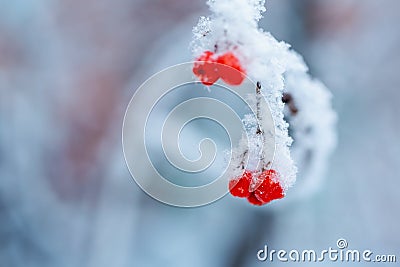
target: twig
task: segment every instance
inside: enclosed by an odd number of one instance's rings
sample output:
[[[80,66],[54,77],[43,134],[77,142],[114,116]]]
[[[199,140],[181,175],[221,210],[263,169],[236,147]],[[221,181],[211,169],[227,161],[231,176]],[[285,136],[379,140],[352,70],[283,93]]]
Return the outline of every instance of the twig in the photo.
[[[257,120],[260,121],[260,106],[261,88],[261,83],[259,82],[257,82],[256,89],[256,102],[257,100],[256,106],[256,110]],[[257,121],[257,129],[256,133],[257,135],[261,135],[263,132],[260,127],[260,125]]]

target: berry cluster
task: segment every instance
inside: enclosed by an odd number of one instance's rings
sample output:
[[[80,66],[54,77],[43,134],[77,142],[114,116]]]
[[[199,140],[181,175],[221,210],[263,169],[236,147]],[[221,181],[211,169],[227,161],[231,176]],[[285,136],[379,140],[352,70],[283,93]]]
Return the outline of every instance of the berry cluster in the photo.
[[[234,196],[247,199],[253,205],[261,206],[270,202],[276,199],[284,198],[284,191],[278,180],[278,173],[274,170],[266,168],[269,164],[265,164],[260,172],[246,170],[241,176],[231,180],[229,183],[229,191]],[[218,55],[210,51],[205,51],[201,56],[197,58],[193,68],[193,72],[200,80],[204,84],[208,86],[212,85],[220,78],[230,85],[240,85],[245,78],[245,70],[241,65],[239,59],[235,56],[233,52],[228,52]],[[260,111],[261,83],[257,82],[256,92],[257,100],[257,119],[260,120]],[[258,125],[256,134],[264,137],[263,132]],[[244,169],[244,165],[242,164],[240,167]],[[244,157],[247,153],[247,150],[243,155]]]
[[[201,56],[197,58],[193,68],[193,72],[200,80],[204,85],[211,86],[220,78],[228,84],[233,85],[240,85],[245,78],[245,72],[240,63],[239,59],[231,52],[227,52],[221,55],[217,56],[214,52],[210,51],[205,51]]]
[[[246,170],[243,175],[234,179],[229,182],[229,190],[232,195],[238,197],[242,198],[246,198],[250,203],[254,205],[261,206],[270,202],[276,199],[280,199],[284,197],[284,193],[283,189],[277,180],[278,174],[275,170],[269,169],[271,170],[265,170],[258,174]],[[258,187],[254,188],[254,181],[262,181]]]

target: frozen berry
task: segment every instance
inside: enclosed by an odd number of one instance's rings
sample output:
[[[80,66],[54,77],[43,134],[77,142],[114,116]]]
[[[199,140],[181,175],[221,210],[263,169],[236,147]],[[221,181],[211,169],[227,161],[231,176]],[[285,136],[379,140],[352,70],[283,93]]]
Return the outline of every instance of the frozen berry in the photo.
[[[249,196],[250,194],[249,190],[250,184],[252,180],[252,173],[248,171],[245,171],[242,176],[239,177],[230,181],[229,184],[229,190],[230,192],[233,196],[245,198]]]
[[[241,65],[239,60],[232,52],[228,52],[218,57],[217,62],[218,63],[222,65],[218,65],[218,72],[220,77],[227,83],[231,85],[239,85],[242,83],[245,78],[244,70]]]
[[[265,204],[271,201],[276,199],[280,199],[284,197],[284,193],[283,189],[277,180],[278,173],[276,171],[272,170],[268,170],[263,172],[262,172],[259,177],[263,181],[261,185],[254,191],[254,194],[257,199]]]
[[[252,192],[247,198],[248,202],[254,205],[261,206],[265,204],[265,203],[261,201],[255,196],[254,192]]]
[[[214,53],[210,51],[206,51],[198,58],[197,58],[195,64],[194,62],[193,72],[200,80],[204,85],[210,86],[214,84],[219,78],[219,76],[216,62],[216,58]]]

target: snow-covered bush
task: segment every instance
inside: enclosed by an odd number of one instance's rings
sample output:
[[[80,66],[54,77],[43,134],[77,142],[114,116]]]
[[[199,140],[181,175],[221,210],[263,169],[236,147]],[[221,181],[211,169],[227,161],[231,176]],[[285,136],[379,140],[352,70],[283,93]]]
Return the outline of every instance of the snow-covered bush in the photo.
[[[265,0],[209,0],[208,4],[212,13],[211,17],[201,17],[198,24],[194,29],[194,39],[192,43],[193,54],[197,61],[194,67],[194,72],[205,85],[210,86],[220,78],[230,85],[240,84],[243,79],[240,75],[246,75],[257,84],[253,95],[249,96],[247,100],[257,112],[256,121],[250,116],[244,119],[247,131],[242,140],[232,151],[232,180],[228,187],[234,196],[245,197],[253,204],[262,205],[274,199],[282,198],[287,190],[295,183],[298,170],[306,173],[307,187],[313,187],[316,179],[321,175],[327,158],[335,144],[335,114],[332,110],[330,102],[331,95],[325,86],[320,82],[310,78],[307,67],[300,55],[291,49],[287,43],[278,41],[269,33],[259,28],[258,23],[265,11]],[[269,144],[269,133],[261,129],[266,122],[269,112],[272,116],[275,127],[274,144]],[[255,151],[262,146],[261,151],[255,152],[261,164],[252,164],[251,159],[245,164],[249,151]],[[272,162],[264,160],[263,155],[269,152],[274,149],[274,158]],[[261,95],[267,102],[269,106],[259,105]],[[231,71],[236,70],[236,74],[222,68],[219,64],[228,65]]]

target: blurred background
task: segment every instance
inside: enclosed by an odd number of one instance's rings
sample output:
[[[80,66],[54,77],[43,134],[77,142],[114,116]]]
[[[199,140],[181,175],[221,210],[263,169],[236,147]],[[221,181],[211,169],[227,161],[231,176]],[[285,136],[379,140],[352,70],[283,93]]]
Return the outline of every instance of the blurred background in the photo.
[[[369,249],[378,254],[399,254],[400,247],[399,212],[400,130],[399,117],[400,61],[399,0],[335,0],[268,0],[266,17],[261,21],[262,27],[273,33],[278,40],[285,40],[304,56],[313,76],[320,78],[333,92],[335,108],[339,117],[339,144],[331,160],[323,188],[317,193],[286,205],[274,204],[261,208],[252,207],[228,196],[211,205],[193,209],[174,208],[155,201],[139,189],[126,168],[122,152],[121,131],[124,112],[135,89],[151,75],[172,64],[191,60],[188,45],[191,39],[191,30],[200,15],[210,14],[204,0],[181,1],[175,0],[102,0],[98,1],[0,0],[0,266],[262,266],[268,263],[257,262],[256,253],[266,245],[274,249],[324,249],[335,246],[337,238],[345,238],[353,249]],[[275,261],[271,266],[281,266]]]

